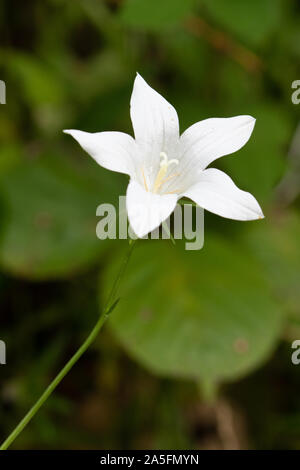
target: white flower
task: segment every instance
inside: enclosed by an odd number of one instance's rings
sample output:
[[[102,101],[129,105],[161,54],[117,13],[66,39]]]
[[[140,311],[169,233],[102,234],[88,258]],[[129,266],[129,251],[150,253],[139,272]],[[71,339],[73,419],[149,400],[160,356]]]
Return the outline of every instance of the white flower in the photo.
[[[212,118],[201,121],[191,126],[180,137],[178,117],[175,109],[158,93],[149,86],[138,73],[134,83],[131,101],[131,116],[135,137],[119,132],[108,132],[90,133],[78,130],[65,130],[64,132],[72,135],[87,152],[104,168],[129,175],[130,179],[126,196],[128,217],[132,228],[138,237],[143,237],[161,224],[173,211],[180,197],[186,196],[205,209],[224,217],[239,220],[251,220],[264,217],[262,211],[257,201],[250,193],[240,190],[224,172],[213,168],[206,169],[215,159],[234,152],[244,146],[250,137],[255,124],[255,119],[248,115],[229,118]]]

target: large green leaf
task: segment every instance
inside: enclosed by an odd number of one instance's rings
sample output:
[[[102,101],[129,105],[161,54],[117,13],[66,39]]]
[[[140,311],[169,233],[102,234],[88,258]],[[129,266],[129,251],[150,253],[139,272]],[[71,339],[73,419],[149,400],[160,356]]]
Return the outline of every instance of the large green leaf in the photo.
[[[239,250],[237,244],[208,235],[204,249],[200,251],[184,251],[183,246],[177,244],[175,248],[169,243],[160,242],[140,242],[137,247],[124,282],[119,305],[112,315],[110,322],[111,327],[130,355],[154,372],[168,376],[192,378],[210,383],[239,378],[263,362],[270,353],[280,332],[281,312],[272,297],[259,265],[249,253]],[[112,265],[106,280],[107,284],[111,284],[116,265]]]
[[[300,314],[299,310],[300,298],[300,291],[299,289],[300,277],[300,216],[298,212],[285,212],[276,216],[270,214],[267,223],[253,225],[250,230],[245,231],[244,235],[247,245],[251,247],[256,257],[261,260],[264,269],[277,297],[285,304],[287,310],[292,316],[296,315],[300,323]]]
[[[113,189],[117,198],[118,193],[105,171],[93,164],[95,177],[85,171],[85,166],[81,167],[81,173],[66,162],[66,158],[61,157],[60,161],[53,157],[49,158],[44,157],[35,162],[21,165],[6,174],[1,183],[7,217],[0,247],[0,262],[4,268],[18,275],[33,279],[41,279],[63,277],[94,262],[106,246],[108,242],[97,239],[95,231],[97,222],[96,213],[96,207],[103,202],[111,202]]]

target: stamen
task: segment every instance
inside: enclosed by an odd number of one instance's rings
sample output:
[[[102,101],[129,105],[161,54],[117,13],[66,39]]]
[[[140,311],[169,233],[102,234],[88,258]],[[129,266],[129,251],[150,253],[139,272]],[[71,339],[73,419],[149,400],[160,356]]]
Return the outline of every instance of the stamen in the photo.
[[[141,170],[142,174],[145,188],[147,192],[149,191],[145,176],[143,166]]]
[[[162,184],[166,183],[166,182],[175,177],[180,175],[180,173],[174,173],[172,174],[166,178],[163,179],[161,183]]]
[[[172,194],[180,194],[181,192],[181,190],[179,189],[175,189],[175,190],[168,192],[162,193],[163,195]]]

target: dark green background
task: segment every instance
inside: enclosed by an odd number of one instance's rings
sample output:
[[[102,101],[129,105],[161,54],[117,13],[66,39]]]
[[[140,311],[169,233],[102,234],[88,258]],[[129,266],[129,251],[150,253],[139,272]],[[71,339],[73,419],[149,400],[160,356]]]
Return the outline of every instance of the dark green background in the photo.
[[[0,438],[5,438],[84,338],[97,319],[104,293],[129,242],[100,241],[95,236],[97,204],[117,201],[119,194],[125,194],[127,177],[101,169],[72,139],[61,132],[66,127],[89,131],[116,130],[132,133],[129,115],[129,101],[136,70],[177,108],[182,129],[204,118],[251,114],[258,120],[250,142],[238,154],[222,158],[216,165],[231,175],[239,187],[253,193],[262,206],[266,219],[242,224],[205,213],[205,246],[200,252],[187,252],[179,241],[174,248],[170,241],[141,242],[135,251],[123,286],[121,302],[96,342],[14,444],[15,449],[57,449],[213,448],[300,449],[300,367],[291,364],[291,342],[300,338],[300,224],[299,213],[300,146],[299,107],[291,102],[292,82],[300,78],[300,3],[296,0],[30,0],[23,2],[3,0],[0,5],[0,77],[7,85],[7,105],[0,105],[0,293],[1,311],[0,338],[7,343],[7,366],[0,366]]]

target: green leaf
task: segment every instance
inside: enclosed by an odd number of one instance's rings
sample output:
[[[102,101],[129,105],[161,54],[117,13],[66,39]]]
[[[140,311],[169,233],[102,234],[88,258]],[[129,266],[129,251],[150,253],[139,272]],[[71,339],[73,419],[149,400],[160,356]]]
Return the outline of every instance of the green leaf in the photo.
[[[127,0],[125,3],[121,13],[121,20],[128,26],[140,29],[152,31],[163,31],[164,29],[175,25],[181,21],[191,12],[194,5],[194,0],[163,0],[165,1],[157,0]]]
[[[6,207],[7,219],[0,248],[0,262],[5,269],[19,276],[31,279],[43,279],[64,277],[95,262],[107,246],[108,242],[97,239],[95,230],[97,222],[96,213],[97,206],[103,202],[111,202],[112,190],[118,196],[117,189],[111,184],[106,172],[95,165],[95,174],[101,176],[100,180],[88,173],[83,165],[79,170],[66,163],[66,158],[43,157],[36,161],[21,165],[5,175],[2,181],[2,191]]]
[[[210,16],[223,27],[227,29],[246,42],[250,45],[257,46],[264,42],[276,29],[280,21],[282,12],[281,7],[281,0],[252,0],[248,2],[239,0],[202,0]]]
[[[299,274],[300,258],[300,220],[299,213],[295,212],[287,212],[275,217],[270,215],[267,219],[260,224],[253,225],[250,230],[245,231],[244,237],[247,245],[251,247],[255,256],[262,262],[262,266],[276,295],[285,305],[287,311],[292,314],[296,313],[300,321],[299,308],[300,299],[299,282],[300,278]]]
[[[216,383],[239,378],[259,365],[267,358],[275,344],[280,332],[281,312],[272,298],[259,264],[249,253],[239,250],[236,244],[208,235],[206,244],[202,251],[184,251],[182,245],[174,247],[161,241],[157,242],[141,242],[137,244],[121,293],[121,300],[110,320],[110,326],[129,354],[153,372],[167,376],[182,377]],[[116,272],[116,264],[110,267],[106,281],[107,287],[111,284],[112,271]]]

